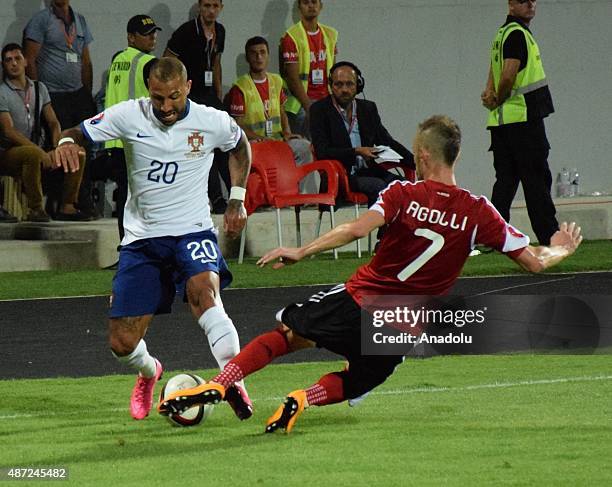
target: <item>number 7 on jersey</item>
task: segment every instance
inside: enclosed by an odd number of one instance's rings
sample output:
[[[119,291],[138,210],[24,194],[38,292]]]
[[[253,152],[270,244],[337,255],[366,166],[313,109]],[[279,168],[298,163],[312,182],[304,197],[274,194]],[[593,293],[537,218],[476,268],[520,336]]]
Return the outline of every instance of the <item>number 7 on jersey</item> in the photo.
[[[423,237],[431,241],[430,246],[399,273],[397,277],[401,282],[405,281],[423,266],[441,250],[445,242],[444,237],[440,234],[428,229],[419,228],[413,233],[417,236]]]

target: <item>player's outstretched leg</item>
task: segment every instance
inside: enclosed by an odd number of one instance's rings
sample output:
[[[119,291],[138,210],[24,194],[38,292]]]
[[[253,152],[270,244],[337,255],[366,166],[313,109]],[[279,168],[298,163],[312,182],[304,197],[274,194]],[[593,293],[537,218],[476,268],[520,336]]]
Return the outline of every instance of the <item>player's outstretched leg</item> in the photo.
[[[305,390],[297,390],[288,394],[283,402],[271,417],[267,421],[265,432],[270,433],[282,428],[286,433],[290,433],[295,423],[307,405],[306,394]]]
[[[321,406],[341,402],[345,400],[343,382],[346,375],[346,371],[330,373],[321,377],[318,382],[304,390],[298,390],[291,393],[286,397],[284,402],[268,420],[266,426],[265,432],[270,433],[282,428],[288,433],[291,431],[295,423],[305,408],[312,406]]]
[[[176,414],[180,414],[194,406],[219,403],[225,397],[225,389],[222,385],[211,382],[208,382],[192,388],[178,390],[171,394],[158,404],[157,408],[159,413],[163,415]]]

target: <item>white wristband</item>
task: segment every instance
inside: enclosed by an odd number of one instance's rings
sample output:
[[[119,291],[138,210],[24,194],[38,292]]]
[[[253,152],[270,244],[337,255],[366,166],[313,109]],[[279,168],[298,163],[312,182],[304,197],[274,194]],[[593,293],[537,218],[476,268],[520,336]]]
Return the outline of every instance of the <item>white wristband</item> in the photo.
[[[229,198],[231,201],[232,199],[236,200],[245,201],[246,189],[241,187],[236,186],[232,186],[230,191]]]
[[[75,143],[74,139],[71,137],[64,137],[59,140],[57,145],[58,147],[63,144],[66,143]]]

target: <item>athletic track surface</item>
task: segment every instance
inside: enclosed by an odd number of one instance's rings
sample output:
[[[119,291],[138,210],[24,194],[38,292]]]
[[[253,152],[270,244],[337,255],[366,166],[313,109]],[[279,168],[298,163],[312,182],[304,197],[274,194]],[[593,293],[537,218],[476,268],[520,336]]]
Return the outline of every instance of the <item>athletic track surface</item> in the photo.
[[[108,296],[0,301],[0,379],[97,376],[130,373],[112,357],[107,345],[106,318]],[[149,351],[161,360],[166,370],[194,370],[216,367],[204,335],[184,304],[176,299],[172,314],[155,317],[146,338]],[[512,277],[460,278],[450,294],[465,296],[485,294],[541,295],[612,294],[612,272],[573,274],[521,275]],[[311,294],[332,286],[317,286],[228,290],[223,292],[223,301],[238,330],[243,345],[259,334],[275,327],[275,313],[289,303],[305,301]],[[336,355],[316,349],[296,353],[277,362],[297,362],[338,359]]]

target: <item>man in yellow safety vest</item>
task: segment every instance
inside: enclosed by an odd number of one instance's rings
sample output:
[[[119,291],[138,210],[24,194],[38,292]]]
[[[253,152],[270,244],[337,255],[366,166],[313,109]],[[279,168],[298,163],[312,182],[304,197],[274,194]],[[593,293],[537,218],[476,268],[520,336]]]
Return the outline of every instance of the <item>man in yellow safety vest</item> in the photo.
[[[312,102],[319,100],[328,96],[328,74],[336,59],[338,31],[317,21],[322,8],[322,0],[298,0],[298,6],[301,16],[301,20],[289,28],[281,40],[280,49],[283,75],[290,93],[285,108],[287,112],[292,131],[309,138],[308,121],[308,111]]]
[[[127,33],[128,47],[113,58],[109,71],[105,97],[105,109],[123,101],[149,96],[146,80],[151,66],[156,58],[150,54],[156,47],[157,31],[161,30],[149,15],[136,15],[129,20],[127,26]],[[117,197],[117,213],[120,240],[124,237],[123,219],[124,208],[127,197],[127,182],[126,161],[122,143],[119,139],[105,142],[105,147],[111,162],[111,166],[116,173],[116,180],[118,186]]]
[[[257,36],[246,41],[245,52],[250,71],[236,80],[229,93],[230,113],[236,120],[251,141],[274,140],[284,140],[292,148],[296,164],[300,165],[312,161],[312,155],[310,142],[301,136],[291,132],[284,106],[288,97],[283,88],[282,78],[277,74],[267,72],[269,61],[269,45],[265,38]],[[318,174],[313,174],[305,179],[303,190],[308,193],[318,193]]]
[[[520,182],[523,186],[528,212],[533,229],[541,245],[548,245],[551,237],[559,228],[554,204],[551,197],[552,178],[547,159],[550,147],[546,135],[543,118],[554,112],[553,105],[538,46],[528,26],[536,13],[536,0],[508,0],[509,14],[504,24],[498,31],[492,45],[489,75],[486,88],[481,96],[483,105],[490,111],[487,126],[491,133],[491,148],[493,152],[496,178],[492,194],[492,202],[506,221],[510,221],[510,207]]]

